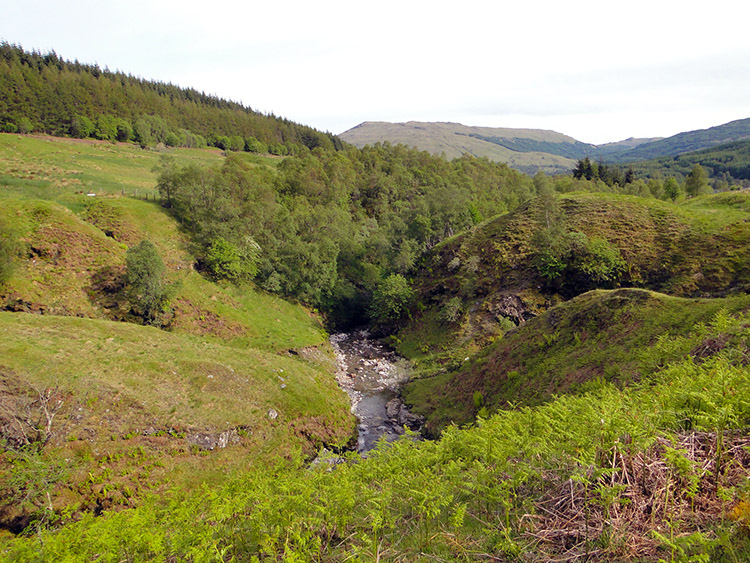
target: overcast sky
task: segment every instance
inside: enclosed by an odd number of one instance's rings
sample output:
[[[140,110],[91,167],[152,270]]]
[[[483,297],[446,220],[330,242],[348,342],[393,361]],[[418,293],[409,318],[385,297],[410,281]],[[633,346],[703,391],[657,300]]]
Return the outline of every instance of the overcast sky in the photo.
[[[632,137],[666,136],[750,117],[750,3],[745,0],[703,2],[662,0],[596,1],[445,1],[397,0],[362,1],[292,0],[234,1],[4,0],[0,15],[0,39],[44,52],[54,49],[60,56],[215,94],[326,131],[340,133],[364,121],[450,121],[479,126],[553,129],[585,142],[602,143]]]

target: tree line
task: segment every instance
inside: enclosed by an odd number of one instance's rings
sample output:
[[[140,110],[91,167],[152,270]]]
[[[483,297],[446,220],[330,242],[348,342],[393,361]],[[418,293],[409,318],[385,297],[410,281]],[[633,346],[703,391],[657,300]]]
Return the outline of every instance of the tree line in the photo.
[[[451,161],[400,145],[394,146],[386,143],[359,149],[349,147],[342,151],[317,149],[286,158],[277,167],[255,164],[230,154],[220,167],[177,166],[167,156],[162,162],[157,181],[163,204],[195,237],[201,268],[212,276],[236,281],[251,280],[268,291],[295,298],[327,311],[335,323],[363,322],[375,290],[391,276],[408,276],[427,249],[489,217],[514,209],[537,193],[532,179],[508,166],[468,156]]]
[[[0,131],[25,133],[40,132],[58,136],[67,136],[115,141],[133,141],[147,147],[159,143],[174,146],[199,147],[209,145],[228,150],[244,150],[285,154],[296,152],[300,147],[338,149],[344,145],[339,138],[273,115],[265,115],[240,104],[195,90],[161,82],[147,80],[94,65],[64,60],[53,51],[45,54],[25,51],[22,47],[0,41]]]
[[[724,191],[741,187],[727,174],[720,174],[711,179],[707,170],[698,161],[692,164],[689,173],[670,175],[665,179],[656,171],[652,170],[650,174],[642,169],[645,179],[638,177],[633,164],[624,169],[620,166],[593,161],[588,157],[578,160],[572,171],[573,179],[590,181],[596,185],[594,191],[617,191],[641,196],[674,201],[681,199],[711,194],[715,191]]]

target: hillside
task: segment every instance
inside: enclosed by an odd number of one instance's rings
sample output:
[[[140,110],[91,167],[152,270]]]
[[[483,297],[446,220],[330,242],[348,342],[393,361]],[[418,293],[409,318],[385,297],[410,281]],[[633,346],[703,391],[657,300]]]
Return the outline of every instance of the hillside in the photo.
[[[750,289],[750,233],[747,206],[750,194],[746,191],[698,198],[679,205],[629,196],[598,194],[571,194],[560,198],[558,224],[546,230],[544,200],[538,199],[512,213],[494,218],[436,247],[423,261],[423,266],[414,279],[416,294],[410,318],[391,339],[396,349],[416,363],[418,371],[428,377],[436,373],[456,374],[456,385],[465,390],[460,402],[449,392],[450,399],[442,399],[447,376],[410,382],[405,393],[415,409],[441,417],[428,406],[433,403],[447,406],[443,420],[470,420],[476,412],[471,401],[471,387],[463,383],[464,364],[492,342],[503,340],[503,334],[575,296],[594,288],[640,287],[684,297],[720,297]],[[602,374],[593,363],[586,365],[592,378]],[[564,252],[553,254],[558,245],[567,245]],[[523,400],[508,393],[505,397],[512,402]],[[554,277],[548,276],[550,264],[555,264]],[[527,383],[525,389],[534,390],[536,383]]]
[[[706,129],[685,132],[677,134],[668,138],[642,144],[630,150],[606,156],[607,160],[618,162],[631,162],[669,156],[673,157],[681,154],[709,148],[726,143],[744,140],[750,138],[750,118],[732,121],[728,123]]]
[[[506,163],[515,169],[530,173],[540,170],[551,173],[565,173],[574,167],[575,159],[585,156],[591,147],[564,135],[551,131],[540,130],[473,127],[452,123],[434,123],[412,122],[402,123],[365,122],[339,135],[343,140],[358,147],[384,142],[412,146],[436,155],[444,154],[449,160],[465,154]]]
[[[19,538],[3,546],[3,559],[12,562],[59,560],[187,560],[200,558],[317,561],[482,561],[487,560],[540,562],[582,560],[597,562],[626,561],[710,561],[720,563],[744,561],[750,556],[747,534],[748,504],[745,488],[750,466],[746,428],[750,420],[747,398],[750,391],[747,369],[748,311],[733,314],[719,312],[705,325],[660,337],[649,358],[657,358],[663,351],[671,361],[655,373],[643,373],[650,383],[621,390],[603,381],[578,395],[561,396],[544,405],[500,412],[468,428],[448,427],[438,442],[403,440],[374,452],[366,459],[347,458],[333,470],[325,462],[309,468],[297,463],[278,463],[268,471],[249,471],[202,489],[173,491],[167,503],[155,498],[134,509],[88,517],[57,530]],[[724,335],[725,347],[706,345],[706,331]],[[637,291],[656,306],[661,301],[671,310],[670,299]],[[593,294],[593,304],[618,296]],[[694,350],[695,359],[677,351]]]
[[[750,192],[740,191],[693,199],[680,205],[637,197],[609,194],[571,193],[550,201],[537,198],[513,212],[493,218],[437,246],[424,259],[413,281],[421,306],[413,315],[413,319],[399,335],[402,350],[412,356],[418,347],[408,348],[406,342],[419,342],[419,348],[449,348],[463,340],[474,341],[496,333],[498,320],[506,319],[516,324],[541,312],[557,302],[597,287],[637,286],[685,297],[720,296],[732,291],[746,291],[750,282],[749,255],[748,201]],[[595,270],[597,265],[617,267],[609,273]],[[448,308],[458,311],[451,321],[445,321]],[[549,212],[557,215],[551,228],[547,228]],[[573,245],[558,249],[559,256],[551,254],[561,244]],[[557,260],[554,271],[548,271],[552,260]]]
[[[680,154],[675,156],[663,157],[635,162],[629,165],[639,177],[659,177],[663,178],[671,176],[679,178],[687,177],[695,164],[703,166],[715,181],[724,182],[724,190],[731,180],[741,180],[746,187],[750,180],[750,140],[743,140],[720,144],[704,149]]]
[[[85,64],[66,60],[53,51],[47,53],[31,52],[2,40],[0,44],[0,132],[38,133],[113,141],[134,141],[145,147],[165,144],[170,146],[203,147],[209,145],[236,151],[264,152],[269,149],[276,154],[286,154],[304,147],[342,148],[342,142],[330,134],[271,115],[265,115],[241,104],[176,85],[153,81],[100,68],[97,64]]]
[[[738,146],[718,147],[724,144],[740,142],[750,137],[750,119],[742,119],[707,129],[680,133],[668,138],[632,138],[617,142],[600,145],[590,145],[553,131],[524,129],[473,127],[452,123],[434,123],[412,122],[403,123],[365,122],[341,134],[342,139],[358,147],[381,142],[400,143],[436,154],[443,154],[450,159],[467,154],[509,164],[513,168],[532,174],[539,170],[552,174],[569,172],[575,165],[575,161],[586,157],[616,163],[633,163],[637,171],[659,167],[665,174],[672,174],[671,167],[681,175],[686,175],[690,168],[685,164],[698,162],[712,169],[715,175],[725,172],[738,179],[746,178],[743,156],[741,171],[728,160],[725,151],[745,150]],[[679,155],[685,155],[684,163],[671,161]],[[653,165],[639,162],[662,158]],[[708,151],[691,155],[697,151]],[[710,154],[718,150],[718,155]]]
[[[347,397],[332,378],[336,362],[319,318],[306,309],[246,285],[216,284],[195,271],[192,240],[153,198],[159,154],[124,144],[0,135],[0,235],[16,241],[11,270],[0,285],[0,430],[7,446],[0,460],[0,527],[17,532],[48,517],[47,505],[65,521],[89,513],[135,506],[147,495],[174,487],[191,487],[281,456],[311,455],[324,445],[341,448],[351,440],[355,428]],[[125,277],[128,250],[144,239],[152,241],[166,269],[170,306],[154,326],[144,326],[132,304]],[[223,158],[217,150],[173,149],[172,156],[181,163],[218,163]],[[258,166],[275,166],[273,158]],[[34,481],[33,470],[42,481]]]
[[[54,561],[322,561],[442,561],[737,562],[750,560],[750,348],[750,191],[740,190],[682,199],[641,180],[614,187],[596,179],[524,174],[499,163],[465,154],[451,161],[401,144],[379,143],[358,149],[331,136],[203,94],[1,44],[0,55],[0,157],[0,560],[24,563]],[[385,441],[364,456],[348,451],[356,426],[346,394],[335,385],[338,375],[357,390],[358,367],[339,371],[326,329],[346,330],[364,323],[410,360],[414,377],[402,397],[427,419],[428,438]],[[529,156],[547,149],[563,160],[587,146],[551,131],[469,130],[453,136]],[[369,366],[377,386],[384,367],[363,348],[355,360]],[[628,150],[644,140],[627,140],[606,150]]]
[[[689,354],[700,361],[727,348],[735,349],[740,356],[750,360],[750,350],[743,336],[717,331],[717,315],[730,315],[750,309],[750,297],[744,293],[731,298],[709,299],[689,299],[672,297],[639,289],[593,290],[555,306],[497,338],[476,356],[435,376],[415,380],[405,389],[405,397],[418,413],[428,417],[428,429],[435,433],[450,423],[463,424],[473,421],[480,409],[486,415],[497,410],[543,404],[558,395],[585,392],[607,383],[623,386],[650,382],[663,367]],[[704,339],[696,346],[687,336]],[[664,346],[665,338],[674,338],[674,345]]]

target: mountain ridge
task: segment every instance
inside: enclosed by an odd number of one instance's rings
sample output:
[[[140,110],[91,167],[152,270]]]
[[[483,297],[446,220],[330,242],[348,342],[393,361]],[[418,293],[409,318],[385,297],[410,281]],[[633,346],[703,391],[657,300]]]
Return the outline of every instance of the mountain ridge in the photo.
[[[412,121],[396,123],[380,121],[366,121],[340,134],[341,139],[358,147],[383,142],[408,145],[435,154],[443,154],[448,158],[455,158],[467,153],[480,158],[485,157],[508,165],[521,171],[532,174],[540,170],[550,173],[568,172],[578,159],[587,157],[617,163],[623,163],[668,156],[675,156],[712,147],[724,143],[750,138],[750,118],[733,121],[706,129],[687,131],[665,138],[631,138],[599,145],[581,142],[568,135],[551,130],[543,129],[469,126],[452,122],[428,122]]]

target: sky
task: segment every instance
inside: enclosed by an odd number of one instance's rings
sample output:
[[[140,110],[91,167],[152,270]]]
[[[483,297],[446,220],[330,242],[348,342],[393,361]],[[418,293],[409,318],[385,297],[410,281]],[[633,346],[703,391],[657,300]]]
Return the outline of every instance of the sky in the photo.
[[[29,50],[56,51],[61,57],[195,89],[243,103],[252,108],[337,134],[366,121],[443,121],[475,126],[550,129],[596,145],[632,137],[662,137],[750,117],[750,3],[744,0],[702,2],[662,0],[599,1],[579,0],[454,1],[432,0],[263,1],[81,0],[4,0],[0,18],[0,38]]]

